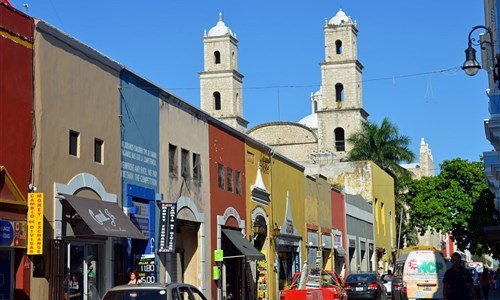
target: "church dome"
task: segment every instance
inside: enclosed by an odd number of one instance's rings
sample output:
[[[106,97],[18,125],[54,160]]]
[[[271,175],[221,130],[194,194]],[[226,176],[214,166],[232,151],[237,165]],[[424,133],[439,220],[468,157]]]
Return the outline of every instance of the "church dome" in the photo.
[[[219,19],[216,25],[209,30],[208,35],[209,37],[222,36],[228,35],[234,36],[232,32],[229,27],[227,27],[223,21],[222,13],[219,13]]]
[[[313,129],[317,129],[318,127],[318,117],[316,113],[314,113],[305,117],[299,121],[299,124],[306,126]]]
[[[332,18],[330,20],[328,23],[328,24],[337,25],[341,25],[342,23],[346,23],[350,22],[350,17],[347,16],[340,8],[336,15]]]

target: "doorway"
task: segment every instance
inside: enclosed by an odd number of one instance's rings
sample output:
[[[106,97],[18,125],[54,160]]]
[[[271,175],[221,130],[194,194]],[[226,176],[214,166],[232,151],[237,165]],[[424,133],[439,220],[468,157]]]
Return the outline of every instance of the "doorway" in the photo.
[[[0,249],[0,299],[13,299],[13,278],[12,274],[13,266],[13,249]]]
[[[64,291],[65,295],[81,294],[81,296],[70,298],[85,300],[99,300],[103,290],[104,282],[103,284],[104,272],[103,262],[104,254],[104,244],[94,242],[67,242],[65,249],[65,268]]]

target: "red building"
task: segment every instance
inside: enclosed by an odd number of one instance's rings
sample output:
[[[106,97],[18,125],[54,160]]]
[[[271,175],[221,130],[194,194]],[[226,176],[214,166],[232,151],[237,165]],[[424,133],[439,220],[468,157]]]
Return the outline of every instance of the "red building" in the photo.
[[[210,207],[211,233],[211,249],[223,250],[224,259],[220,262],[212,261],[212,267],[220,267],[220,278],[212,281],[212,299],[218,299],[222,297],[232,295],[234,299],[244,299],[244,295],[248,295],[249,282],[252,282],[251,278],[246,278],[249,274],[246,253],[242,253],[241,247],[254,248],[243,234],[247,225],[245,219],[246,214],[245,163],[245,142],[241,134],[233,129],[220,123],[209,122],[209,162],[211,201]]]
[[[28,191],[28,185],[32,182],[31,173],[31,152],[33,136],[32,126],[34,117],[33,98],[33,38],[34,24],[32,18],[15,9],[7,2],[0,0],[0,167],[0,220],[2,231],[0,241],[0,274],[4,279],[0,285],[0,293],[7,299],[28,299],[30,291],[30,283],[31,264],[26,255],[26,243],[24,230],[26,225],[26,198]]]
[[[349,264],[348,259],[348,253],[346,253],[347,246],[347,242],[346,215],[346,205],[344,195],[342,192],[332,188],[331,192],[332,222],[332,226],[334,229],[334,244],[335,254],[334,261],[335,271],[339,274],[345,278],[348,273],[348,268]]]

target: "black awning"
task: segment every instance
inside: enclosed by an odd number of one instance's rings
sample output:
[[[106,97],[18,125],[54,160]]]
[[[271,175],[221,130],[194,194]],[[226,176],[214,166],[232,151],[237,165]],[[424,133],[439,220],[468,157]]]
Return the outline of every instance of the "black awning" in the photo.
[[[252,260],[264,260],[265,256],[259,251],[248,241],[244,237],[239,230],[225,229],[224,227],[222,230],[223,233],[232,243],[247,259]]]
[[[72,226],[75,236],[115,237],[141,239],[147,239],[124,213],[116,203],[99,200],[95,200],[78,196],[63,194],[59,194],[65,197],[60,201],[66,202],[75,210],[83,222],[73,222]]]
[[[346,254],[346,250],[341,247],[337,247],[334,249],[337,255],[338,256],[342,257],[346,256],[347,252]]]

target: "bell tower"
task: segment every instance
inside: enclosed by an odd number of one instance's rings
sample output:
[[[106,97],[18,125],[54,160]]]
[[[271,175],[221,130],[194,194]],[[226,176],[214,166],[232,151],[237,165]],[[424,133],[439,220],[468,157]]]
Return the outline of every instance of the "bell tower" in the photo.
[[[357,52],[357,25],[340,9],[337,14],[324,24],[325,46],[325,61],[320,63],[322,81],[320,89],[312,98],[314,109],[318,116],[318,149],[333,152],[337,159],[343,159],[352,147],[347,142],[348,137],[361,128],[361,123],[367,119],[368,113],[364,110],[362,100],[362,75],[363,65],[358,61]]]
[[[226,123],[240,131],[245,132],[247,128],[248,121],[243,118],[243,96],[242,91],[243,75],[237,71],[238,55],[238,41],[235,34],[227,27],[223,21],[222,13],[219,13],[219,19],[216,25],[204,34],[204,70],[199,73],[200,79],[200,105],[202,110]]]

